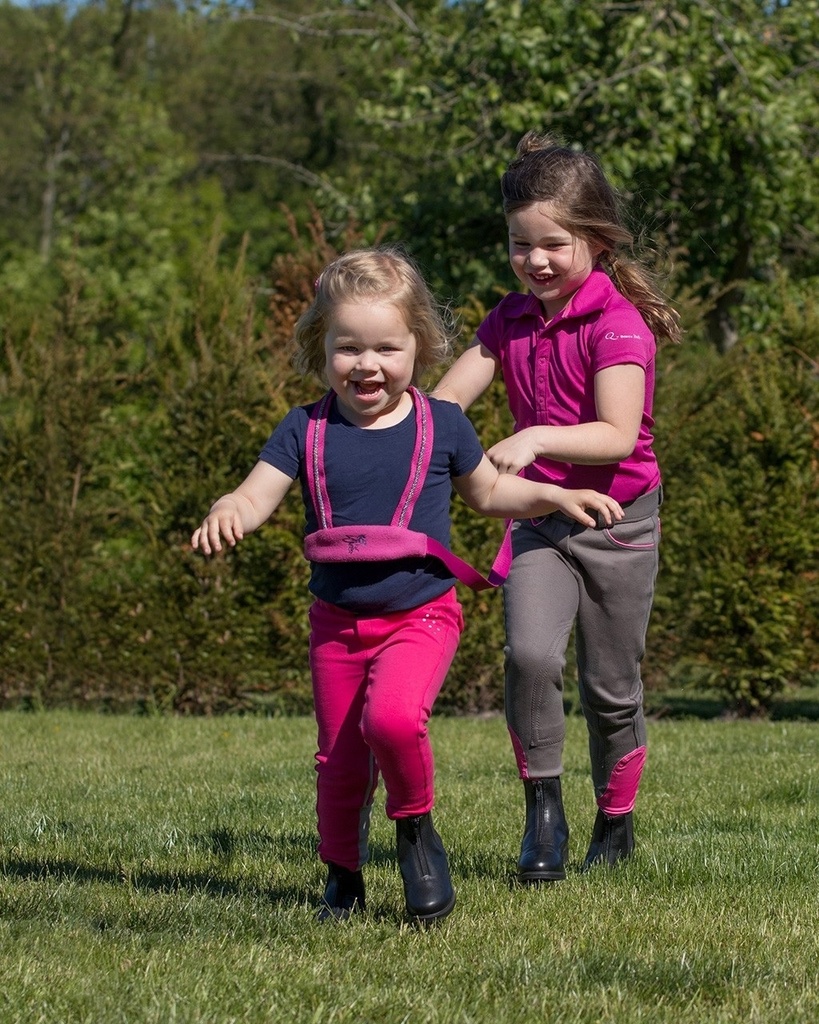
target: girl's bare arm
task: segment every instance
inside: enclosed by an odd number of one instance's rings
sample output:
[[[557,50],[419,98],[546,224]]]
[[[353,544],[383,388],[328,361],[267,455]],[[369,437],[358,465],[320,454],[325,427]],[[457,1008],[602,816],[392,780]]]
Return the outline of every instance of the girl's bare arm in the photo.
[[[560,511],[586,526],[596,526],[596,520],[585,511],[590,508],[601,513],[607,525],[622,518],[623,511],[619,503],[609,496],[590,489],[571,490],[544,483],[539,483],[499,472],[485,455],[474,472],[454,479],[453,485],[458,493],[471,508],[486,515],[501,518],[534,518]]]
[[[498,360],[477,339],[461,355],[445,374],[431,394],[437,398],[457,403],[465,411],[490,385],[499,369]]]
[[[533,426],[522,430],[494,445],[488,452],[490,459],[502,473],[515,474],[540,456],[569,463],[596,465],[620,462],[631,454],[637,441],[645,399],[645,370],[636,364],[621,364],[601,370],[595,377],[596,421],[572,426]]]
[[[192,547],[206,555],[222,551],[222,540],[230,547],[234,547],[237,542],[267,521],[282,501],[293,481],[290,477],[266,462],[258,461],[247,477],[234,491],[219,498],[214,504],[200,526],[194,532],[191,539]]]

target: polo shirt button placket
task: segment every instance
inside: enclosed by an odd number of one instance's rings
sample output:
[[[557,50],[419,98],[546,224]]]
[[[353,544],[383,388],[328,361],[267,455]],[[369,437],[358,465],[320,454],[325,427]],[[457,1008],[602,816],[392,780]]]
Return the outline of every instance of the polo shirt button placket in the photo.
[[[548,358],[547,354],[549,343],[548,338],[543,333],[539,333],[536,337],[536,346],[538,353],[537,362],[538,366],[537,373],[536,404],[539,422],[543,422],[543,418],[545,414],[545,397],[546,369]]]

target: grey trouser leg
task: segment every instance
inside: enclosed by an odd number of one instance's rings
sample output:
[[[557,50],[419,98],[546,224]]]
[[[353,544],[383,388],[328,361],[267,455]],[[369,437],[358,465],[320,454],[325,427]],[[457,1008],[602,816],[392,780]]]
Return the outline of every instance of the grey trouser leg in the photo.
[[[506,630],[506,713],[521,776],[534,778],[561,775],[564,733],[563,674],[567,644],[575,619],[579,694],[588,729],[592,776],[596,795],[601,795],[618,760],[646,742],[640,669],[658,564],[659,528],[659,491],[640,497],[627,508],[626,519],[608,529],[587,529],[555,513],[536,526],[528,522],[518,523],[513,533],[514,559],[504,591]]]

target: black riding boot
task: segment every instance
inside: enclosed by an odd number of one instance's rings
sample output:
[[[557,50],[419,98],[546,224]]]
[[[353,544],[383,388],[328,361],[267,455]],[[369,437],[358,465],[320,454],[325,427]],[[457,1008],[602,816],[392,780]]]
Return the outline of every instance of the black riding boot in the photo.
[[[554,881],[566,879],[565,867],[568,851],[569,830],[563,807],[560,777],[547,778],[524,780],[526,803],[526,822],[517,869],[518,881],[527,884],[535,884],[541,881]]]
[[[448,915],[455,905],[455,893],[451,882],[446,853],[439,835],[433,826],[431,813],[415,817],[396,819],[398,861],[403,881],[407,909],[410,916],[422,923],[435,921]]]
[[[633,820],[631,812],[616,816],[607,816],[602,810],[598,810],[593,829],[590,845],[582,869],[586,871],[599,864],[611,867],[631,856],[634,849]]]
[[[330,920],[347,920],[352,914],[365,910],[365,889],[361,870],[351,871],[333,863],[328,863],[328,877],[323,897],[322,905],[317,914],[318,920],[322,922]]]

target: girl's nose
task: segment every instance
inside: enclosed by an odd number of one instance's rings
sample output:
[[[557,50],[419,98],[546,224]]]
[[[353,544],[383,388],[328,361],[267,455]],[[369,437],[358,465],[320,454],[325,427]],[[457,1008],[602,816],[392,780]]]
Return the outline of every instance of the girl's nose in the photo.
[[[548,254],[545,250],[531,249],[528,255],[528,263],[531,268],[538,269],[545,269],[549,264]]]
[[[357,369],[364,372],[372,372],[378,369],[378,365],[375,353],[368,350],[360,352],[356,365]]]

